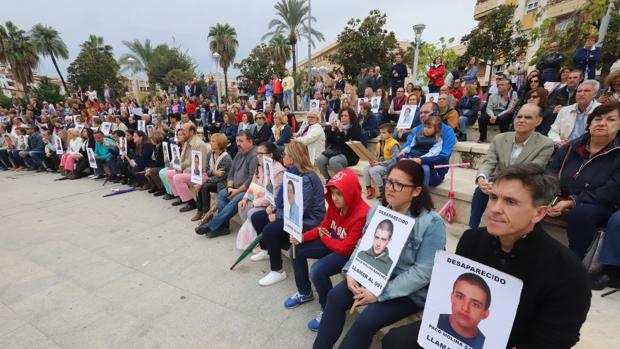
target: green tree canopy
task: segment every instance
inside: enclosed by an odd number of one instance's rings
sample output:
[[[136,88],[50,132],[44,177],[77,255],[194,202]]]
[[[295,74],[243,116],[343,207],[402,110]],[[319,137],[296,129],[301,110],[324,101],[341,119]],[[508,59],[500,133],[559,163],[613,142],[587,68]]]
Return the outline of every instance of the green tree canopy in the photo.
[[[526,36],[520,28],[520,24],[512,22],[516,6],[506,5],[500,5],[481,20],[476,28],[466,35],[462,37],[461,42],[467,46],[467,50],[466,57],[474,56],[488,64],[495,65],[496,61],[503,57],[505,63],[513,62],[518,52],[526,48],[528,44],[528,40]]]
[[[163,80],[164,83],[167,84],[171,82],[176,83],[177,87],[182,89],[186,81],[192,79],[195,73],[190,69],[184,70],[175,68],[167,72]]]
[[[378,10],[372,10],[366,18],[362,20],[358,19],[350,19],[347,24],[343,32],[339,34],[337,40],[338,44],[338,48],[336,52],[328,57],[330,62],[342,68],[345,79],[350,83],[355,83],[355,76],[359,73],[361,64],[367,64],[371,66],[380,66],[384,81],[388,81],[389,77],[389,70],[392,65],[394,54],[398,48],[398,44],[394,32],[389,32],[384,28],[387,18],[387,16]]]
[[[31,30],[31,35],[30,40],[36,51],[41,55],[50,57],[67,93],[69,92],[66,83],[57,63],[56,58],[68,59],[69,56],[67,48],[58,31],[51,27],[40,24],[36,24]]]
[[[225,83],[225,95],[228,95],[228,90],[227,75],[229,67],[233,64],[239,43],[238,44],[236,29],[227,24],[218,23],[214,26],[210,27],[208,35],[209,40],[209,48],[212,54],[217,53],[220,57],[218,63],[223,70]]]
[[[191,71],[193,76],[195,65],[192,59],[187,54],[182,52],[177,48],[170,48],[167,44],[163,44],[156,47],[153,52],[152,58],[150,61],[148,74],[149,81],[153,83],[166,84],[165,78],[167,73],[174,69],[185,71]]]
[[[76,87],[86,88],[89,84],[98,91],[102,91],[106,82],[119,96],[122,87],[119,81],[119,71],[120,67],[112,55],[112,48],[104,43],[103,38],[91,35],[88,41],[81,45],[82,49],[76,59],[71,63],[67,69],[68,75],[68,81]]]
[[[39,101],[46,101],[54,104],[60,102],[64,100],[60,93],[60,87],[52,82],[46,77],[42,77],[38,84],[32,88],[32,95]]]
[[[33,80],[33,70],[38,65],[39,59],[35,48],[30,41],[30,38],[24,30],[20,29],[10,21],[7,21],[4,27],[0,24],[0,61],[4,61],[11,65],[12,70],[16,80],[21,84],[26,94],[29,92],[29,85]]]
[[[234,67],[240,71],[241,75],[237,77],[239,84],[239,88],[251,94],[255,94],[262,78],[266,81],[270,80],[274,73],[280,74],[278,75],[283,77],[284,67],[281,66],[275,63],[272,53],[272,48],[263,43],[253,48],[247,57],[240,62],[235,64]]]
[[[435,57],[441,57],[444,65],[447,71],[457,67],[459,57],[454,50],[450,49],[449,46],[454,43],[455,39],[454,37],[446,38],[442,36],[437,43],[433,43],[422,41],[419,47],[418,76],[415,80],[417,81],[422,80],[424,81],[423,85],[427,85],[429,80],[426,74],[428,66],[432,64]],[[412,67],[415,48],[415,42],[412,42],[410,46],[408,46],[403,58],[408,67]]]
[[[143,43],[136,39],[132,41],[123,41],[121,42],[131,51],[122,55],[119,60],[119,64],[123,70],[128,70],[134,73],[145,72],[148,74],[151,62],[154,56],[154,49],[151,43],[150,39],[146,39]]]

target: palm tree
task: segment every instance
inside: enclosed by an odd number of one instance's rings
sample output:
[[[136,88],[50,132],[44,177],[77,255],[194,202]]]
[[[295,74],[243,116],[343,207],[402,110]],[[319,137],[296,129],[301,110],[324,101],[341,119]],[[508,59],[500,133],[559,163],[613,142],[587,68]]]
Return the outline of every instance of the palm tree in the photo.
[[[83,49],[88,50],[97,50],[103,53],[106,53],[112,55],[112,50],[113,50],[112,46],[108,45],[105,44],[104,41],[103,37],[100,37],[93,34],[91,34],[88,39],[88,40],[83,43],[80,45]]]
[[[227,24],[221,24],[219,23],[209,29],[208,38],[210,39],[209,46],[211,52],[220,54],[219,64],[222,68],[224,72],[225,86],[226,96],[227,94],[227,70],[234,60],[238,45],[236,29]]]
[[[35,49],[31,43],[28,36],[25,31],[20,29],[14,25],[11,21],[7,21],[4,27],[0,24],[0,61],[4,61],[10,65],[15,78],[23,87],[25,93],[28,94],[29,88],[28,84],[33,81],[33,70],[38,64],[39,58]]]
[[[123,54],[118,61],[120,66],[125,70],[131,70],[134,74],[140,72],[144,72],[148,73],[151,61],[154,55],[154,48],[152,47],[150,39],[146,39],[143,45],[139,40],[135,39],[134,41],[121,41],[131,52]]]
[[[321,41],[325,40],[323,34],[307,26],[309,10],[305,0],[281,0],[274,7],[276,11],[276,17],[270,21],[268,27],[270,31],[263,36],[263,40],[269,37],[273,37],[279,35],[283,35],[288,38],[288,42],[291,47],[293,66],[293,73],[296,73],[297,65],[296,51],[295,47],[297,43],[299,35],[304,36],[308,36],[312,47],[316,47],[314,39]],[[311,15],[310,20],[315,22],[316,18]],[[293,98],[296,106],[296,97]]]
[[[291,46],[290,46],[287,38],[280,34],[279,34],[272,37],[269,43],[269,46],[272,52],[272,54],[277,65],[284,69],[287,61],[291,58]]]
[[[56,61],[56,56],[67,60],[69,57],[68,50],[58,31],[51,27],[40,24],[36,24],[31,30],[30,41],[39,55],[50,57],[61,80],[65,90],[68,94],[68,89],[65,81]]]

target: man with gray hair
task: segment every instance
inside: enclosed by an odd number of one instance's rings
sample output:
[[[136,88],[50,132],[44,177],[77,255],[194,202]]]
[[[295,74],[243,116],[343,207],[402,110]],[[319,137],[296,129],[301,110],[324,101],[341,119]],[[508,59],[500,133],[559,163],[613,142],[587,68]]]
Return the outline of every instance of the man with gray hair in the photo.
[[[559,147],[581,136],[585,133],[585,126],[587,118],[591,111],[601,104],[594,100],[600,87],[600,83],[595,80],[586,80],[578,86],[576,94],[576,103],[562,108],[558,114],[556,120],[552,125],[548,134],[549,138],[553,140],[556,146]]]

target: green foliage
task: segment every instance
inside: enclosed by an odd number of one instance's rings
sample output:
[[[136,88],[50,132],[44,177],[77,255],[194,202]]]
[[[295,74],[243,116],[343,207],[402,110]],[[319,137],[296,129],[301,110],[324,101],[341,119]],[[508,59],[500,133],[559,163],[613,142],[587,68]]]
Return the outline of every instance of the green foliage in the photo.
[[[123,70],[128,70],[134,73],[145,72],[149,73],[149,67],[154,55],[154,49],[151,44],[150,39],[145,40],[144,44],[136,39],[133,41],[121,41],[130,51],[130,53],[126,53],[121,56],[119,60],[119,64]]]
[[[36,24],[31,30],[31,36],[30,40],[37,53],[43,56],[49,56],[52,61],[66,91],[68,91],[68,88],[57,63],[56,58],[68,59],[69,57],[68,50],[58,31],[51,27],[40,24]]]
[[[291,47],[288,42],[288,41],[284,36],[279,34],[273,37],[269,42],[269,47],[274,60],[279,67],[285,68],[287,62],[291,57]]]
[[[214,26],[210,27],[208,37],[210,39],[209,46],[211,53],[218,53],[220,57],[218,62],[220,67],[222,67],[224,73],[225,87],[225,91],[224,95],[228,95],[228,82],[227,77],[228,69],[235,59],[238,43],[236,29],[227,24],[218,23]]]
[[[346,27],[338,36],[338,48],[336,52],[328,57],[329,61],[341,68],[345,78],[348,82],[353,84],[362,64],[367,64],[370,66],[380,66],[384,81],[388,81],[389,77],[389,70],[392,64],[395,51],[399,48],[394,32],[389,32],[384,28],[387,20],[387,15],[383,14],[378,10],[372,10],[366,18],[362,20],[353,18],[348,21]]]
[[[161,85],[167,84],[165,78],[168,73],[169,72],[174,69],[185,71],[191,71],[193,76],[195,66],[191,58],[187,54],[182,52],[177,48],[170,48],[167,44],[163,44],[156,47],[153,52],[152,57],[148,66],[148,78],[151,83],[158,83]],[[181,83],[181,80],[176,82]]]
[[[418,75],[415,80],[418,81],[423,81],[423,85],[427,85],[429,80],[426,76],[427,69],[433,62],[434,58],[438,56],[442,58],[442,61],[447,71],[456,67],[457,66],[459,57],[454,50],[448,48],[455,42],[455,37],[446,38],[442,36],[437,43],[426,42],[422,41],[419,48]],[[415,42],[412,42],[403,55],[403,59],[410,68],[413,64],[415,48]]]
[[[184,70],[176,68],[169,71],[165,76],[163,80],[166,86],[171,82],[175,82],[179,90],[183,89],[187,80],[191,80],[194,74],[192,70]]]
[[[0,106],[4,107],[5,108],[11,108],[12,106],[12,99],[4,94],[5,93],[0,93]]]
[[[250,94],[255,94],[262,78],[266,81],[271,79],[274,73],[276,73],[280,76],[283,76],[284,67],[276,64],[273,56],[271,47],[268,46],[263,43],[253,48],[248,56],[240,62],[235,64],[234,67],[242,73],[237,79],[239,82],[239,88]]]
[[[467,52],[466,56],[476,56],[483,62],[494,65],[498,59],[503,58],[505,63],[514,61],[517,53],[527,47],[528,43],[527,37],[520,28],[520,23],[513,23],[513,17],[516,6],[505,5],[501,5],[481,20],[476,28],[472,29],[470,33],[462,37],[461,42],[467,46]]]
[[[38,65],[39,59],[35,48],[31,43],[30,38],[24,30],[20,29],[10,21],[7,21],[4,27],[0,24],[0,60],[10,64],[16,81],[20,83],[27,95],[29,90],[28,84],[33,81],[33,69]]]
[[[81,87],[85,89],[90,84],[96,91],[103,91],[104,84],[107,83],[119,96],[122,88],[118,79],[119,73],[119,66],[112,54],[112,50],[109,45],[105,45],[102,38],[91,35],[88,41],[81,45],[82,49],[76,59],[71,63],[67,69],[68,75],[68,81],[77,87]]]
[[[60,87],[52,82],[46,77],[42,77],[37,86],[32,88],[32,95],[39,101],[47,101],[53,104],[60,102],[64,100],[60,93]]]

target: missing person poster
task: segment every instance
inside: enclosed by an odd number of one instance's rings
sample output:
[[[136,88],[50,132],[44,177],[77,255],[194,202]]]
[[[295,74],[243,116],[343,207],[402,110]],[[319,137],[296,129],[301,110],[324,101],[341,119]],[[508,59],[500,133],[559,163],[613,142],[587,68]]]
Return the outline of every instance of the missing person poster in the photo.
[[[381,102],[381,96],[376,96],[371,99],[371,111],[374,113],[378,113]]]
[[[137,122],[137,126],[138,130],[144,132],[146,135],[147,130],[146,129],[146,125],[145,120],[138,120]]]
[[[147,128],[147,134],[149,138],[152,137],[155,131],[155,129],[153,125],[148,125]]]
[[[418,343],[425,348],[438,348],[489,349],[506,347],[515,317],[523,284],[521,280],[495,269],[460,256],[443,251],[438,251],[435,256],[433,271],[418,339]]]
[[[303,237],[302,233],[303,227],[303,179],[302,177],[285,172],[283,184],[282,184],[284,207],[284,230],[301,242],[303,241]]]
[[[61,138],[59,136],[55,135],[53,138],[55,147],[56,154],[58,155],[62,155],[64,152],[64,151]]]
[[[426,102],[432,102],[437,103],[439,98],[439,93],[429,93],[427,94],[426,95]]]
[[[193,150],[191,152],[192,161],[191,162],[191,177],[190,181],[193,183],[198,184],[202,184],[202,152]]]
[[[361,111],[361,106],[363,103],[368,101],[368,98],[362,97],[364,98],[359,98],[357,101],[357,109],[356,111],[358,115]]]
[[[94,169],[97,169],[97,164],[94,152],[92,148],[87,147],[86,149],[89,163],[90,167]]]
[[[399,129],[407,129],[411,128],[417,108],[417,105],[413,105],[405,104],[400,111],[400,114],[396,128]]]
[[[320,111],[320,100],[316,99],[311,99],[310,102],[310,106],[309,110],[312,111]]]
[[[415,223],[415,219],[391,210],[382,206],[378,206],[365,231],[354,254],[354,259],[347,273],[373,294],[379,296],[386,285],[412,229]]]
[[[168,142],[162,142],[162,148],[165,166],[165,167],[170,168],[171,166],[170,158],[169,147]]]
[[[119,142],[119,154],[122,155],[127,155],[127,141],[126,137],[119,137],[118,144]]]
[[[75,124],[75,129],[76,129],[81,132],[84,128],[84,124]]]
[[[275,177],[273,169],[273,159],[269,158],[270,157],[263,156],[264,183],[265,191],[265,198],[269,201],[271,205],[275,205],[275,201],[274,197],[275,197],[274,189]]]
[[[171,161],[174,169],[178,171],[182,171],[181,162],[180,150],[178,145],[176,144],[170,144],[172,158]]]
[[[104,122],[103,121],[101,130],[103,134],[107,136],[109,135],[111,130],[112,124],[111,122]]]

